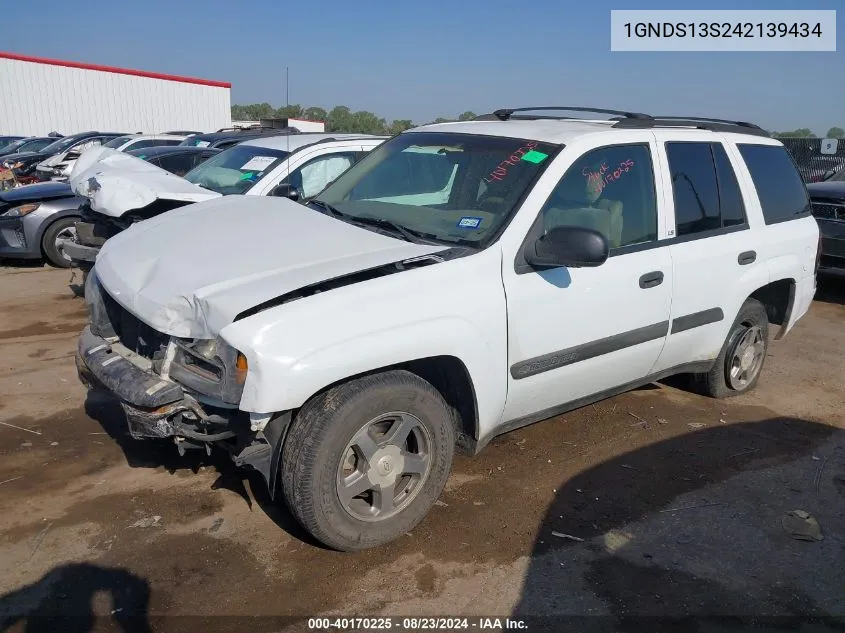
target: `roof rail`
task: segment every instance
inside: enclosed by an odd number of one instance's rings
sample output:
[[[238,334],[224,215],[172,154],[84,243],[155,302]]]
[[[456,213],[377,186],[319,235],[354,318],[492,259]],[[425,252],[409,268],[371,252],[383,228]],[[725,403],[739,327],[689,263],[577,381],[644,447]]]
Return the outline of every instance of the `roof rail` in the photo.
[[[564,111],[594,113],[613,115],[626,119],[647,120],[651,119],[650,115],[639,113],[607,109],[583,107],[561,106],[545,106],[541,107],[530,107],[503,109],[499,109],[490,114],[478,116],[475,120],[497,120],[506,121],[512,118],[515,113],[524,112],[551,111]],[[529,119],[540,118],[568,119],[574,117],[568,117],[564,116],[558,117],[543,116],[539,117],[523,116],[516,117]]]
[[[745,134],[757,136],[770,137],[769,133],[759,126],[748,122],[702,117],[655,116],[651,120],[641,121],[643,120],[622,119],[616,122],[613,127],[630,129],[682,127],[689,127],[717,132],[728,132]]]

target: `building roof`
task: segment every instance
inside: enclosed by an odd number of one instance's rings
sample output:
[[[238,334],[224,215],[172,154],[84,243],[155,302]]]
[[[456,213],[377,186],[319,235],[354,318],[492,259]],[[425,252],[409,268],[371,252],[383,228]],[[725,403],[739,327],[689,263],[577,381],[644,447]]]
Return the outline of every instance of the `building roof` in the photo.
[[[226,88],[231,88],[231,83],[197,78],[115,67],[37,57],[0,51],[0,59],[6,59],[32,63],[65,67],[119,74],[192,84]]]

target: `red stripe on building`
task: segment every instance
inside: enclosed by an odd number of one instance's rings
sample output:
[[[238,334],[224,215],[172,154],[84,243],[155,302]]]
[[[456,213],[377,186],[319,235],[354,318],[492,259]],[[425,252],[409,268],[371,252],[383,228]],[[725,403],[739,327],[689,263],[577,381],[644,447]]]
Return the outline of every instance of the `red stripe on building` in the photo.
[[[44,58],[30,56],[0,51],[0,58],[42,64],[112,73],[178,82],[225,88],[231,88],[231,83],[159,73],[115,67]]]

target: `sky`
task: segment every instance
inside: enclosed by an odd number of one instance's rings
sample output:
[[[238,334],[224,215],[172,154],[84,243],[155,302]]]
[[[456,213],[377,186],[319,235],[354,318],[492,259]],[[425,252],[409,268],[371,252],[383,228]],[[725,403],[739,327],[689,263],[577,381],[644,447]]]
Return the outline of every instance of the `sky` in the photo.
[[[845,25],[837,25],[837,52],[670,53],[660,52],[610,52],[610,9],[844,9],[843,0],[708,0],[700,3],[669,1],[540,0],[529,5],[511,0],[447,0],[376,2],[253,0],[248,3],[215,0],[122,2],[94,0],[49,3],[49,25],[43,12],[22,1],[5,5],[0,51],[229,81],[233,105],[267,101],[276,107],[285,104],[285,66],[290,68],[290,102],[327,108],[337,105],[373,112],[387,119],[409,119],[421,124],[440,116],[453,117],[468,110],[480,113],[503,107],[558,105],[616,108],[665,115],[702,116],[748,120],[775,132],[807,127],[822,135],[832,126],[845,126]],[[845,24],[845,9],[837,16]]]

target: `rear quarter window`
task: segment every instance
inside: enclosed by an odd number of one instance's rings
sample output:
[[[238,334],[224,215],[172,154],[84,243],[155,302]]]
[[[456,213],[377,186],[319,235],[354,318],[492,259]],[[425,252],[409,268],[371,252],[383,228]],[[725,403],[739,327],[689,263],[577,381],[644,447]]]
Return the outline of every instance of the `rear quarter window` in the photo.
[[[748,144],[738,144],[738,148],[749,170],[759,199],[766,224],[771,224],[805,217],[811,214],[810,201],[803,181],[794,162],[784,146],[779,146]]]

